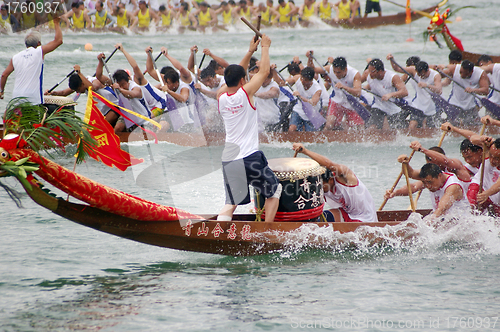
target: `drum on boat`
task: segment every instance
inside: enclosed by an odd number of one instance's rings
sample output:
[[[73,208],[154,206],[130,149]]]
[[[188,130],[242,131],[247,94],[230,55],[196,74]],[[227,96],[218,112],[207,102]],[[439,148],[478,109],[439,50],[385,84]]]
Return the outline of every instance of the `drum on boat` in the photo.
[[[62,106],[66,109],[70,109],[74,110],[74,106],[78,104],[71,98],[62,96],[60,96],[44,95],[44,101],[43,105],[48,108],[48,113],[51,114]]]
[[[268,160],[269,167],[276,175],[283,187],[278,209],[275,219],[275,221],[314,221],[320,216],[323,211],[324,203],[324,195],[321,176],[325,171],[325,168],[319,165],[316,161],[306,158],[278,158]],[[263,208],[265,200],[264,197],[255,190],[255,205],[258,210]]]

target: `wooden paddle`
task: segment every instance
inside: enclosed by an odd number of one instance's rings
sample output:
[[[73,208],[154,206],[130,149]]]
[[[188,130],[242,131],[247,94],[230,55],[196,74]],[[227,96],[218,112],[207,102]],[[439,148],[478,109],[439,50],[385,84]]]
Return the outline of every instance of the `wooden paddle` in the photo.
[[[403,170],[402,169],[399,175],[390,190],[391,194],[392,193],[398,184],[403,174]],[[381,205],[378,210],[379,211],[381,211],[384,207],[388,200],[386,197]],[[410,162],[415,152],[415,150],[413,150],[410,155],[409,158],[408,163]]]
[[[407,163],[403,163],[402,166],[402,171],[405,175],[408,190],[408,194],[410,201],[411,209],[414,213],[416,211],[416,207],[413,199],[409,176],[408,171],[408,165]]]

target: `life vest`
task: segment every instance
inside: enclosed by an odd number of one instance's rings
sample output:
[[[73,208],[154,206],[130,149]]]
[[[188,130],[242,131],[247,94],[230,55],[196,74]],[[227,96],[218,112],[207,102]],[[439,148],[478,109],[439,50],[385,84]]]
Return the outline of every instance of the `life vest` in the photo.
[[[223,24],[224,24],[228,25],[233,23],[232,10],[231,8],[228,12],[224,11],[222,13]]]
[[[183,26],[190,26],[191,24],[191,22],[189,18],[189,12],[186,12],[185,16],[182,15],[182,12],[179,17],[180,21],[180,24]]]
[[[291,10],[290,5],[288,2],[283,8],[283,6],[279,6],[278,11],[280,15],[280,19],[279,20],[280,23],[286,23],[291,22],[291,17],[286,17],[286,14],[290,13]]]
[[[248,19],[249,20],[251,16],[250,8],[247,8],[246,12],[241,9],[239,11],[239,15],[242,17],[244,17]]]
[[[210,13],[211,12],[207,9],[206,13],[203,13],[203,11],[200,11],[198,14],[198,22],[200,26],[208,26],[210,22],[212,19]]]
[[[323,2],[320,2],[319,7],[319,17],[322,19],[331,19],[332,17],[332,7],[330,3],[328,2],[327,8],[323,6]]]
[[[309,8],[306,6],[304,6],[303,14],[302,18],[305,20],[307,20],[312,16],[314,15],[314,5],[312,5],[311,8]]]
[[[123,15],[117,15],[117,26],[120,27],[128,27],[129,25],[129,21],[127,17],[127,10],[124,10],[124,11]]]
[[[72,18],[72,20],[73,28],[80,29],[84,29],[86,24],[85,20],[84,19],[84,14],[82,10],[79,17],[76,17],[75,13],[73,13]]]
[[[361,9],[359,6],[354,14],[352,12],[351,15],[353,17],[361,17]],[[350,3],[352,4],[357,0],[350,0]]]
[[[107,11],[104,11],[104,15],[101,17],[98,12],[95,13],[95,17],[94,26],[97,28],[102,28],[105,26],[107,18]]]
[[[147,8],[145,15],[144,13],[143,15],[141,10],[139,10],[138,15],[138,27],[141,28],[145,28],[149,27],[151,20],[149,12],[149,8]]]
[[[171,10],[170,12],[169,10],[167,15],[163,14],[161,14],[162,27],[163,26],[170,26],[172,22],[171,15]]]
[[[2,15],[0,15],[0,26],[4,27],[8,25],[6,24],[10,25],[10,13],[8,14],[6,19],[3,19]]]

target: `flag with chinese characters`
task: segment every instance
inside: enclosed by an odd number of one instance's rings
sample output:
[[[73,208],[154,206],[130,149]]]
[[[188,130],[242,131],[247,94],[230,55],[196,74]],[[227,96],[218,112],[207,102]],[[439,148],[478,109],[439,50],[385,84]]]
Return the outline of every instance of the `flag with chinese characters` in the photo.
[[[84,120],[87,123],[93,127],[87,130],[94,138],[98,142],[97,147],[90,149],[86,149],[89,156],[111,167],[114,166],[123,171],[125,171],[129,166],[138,164],[144,161],[142,159],[138,159],[134,157],[127,152],[122,150],[120,146],[120,139],[114,132],[113,128],[106,120],[99,109],[97,107],[97,103],[94,99],[94,93],[89,88],[87,105]],[[95,94],[100,99],[104,99],[102,96]]]

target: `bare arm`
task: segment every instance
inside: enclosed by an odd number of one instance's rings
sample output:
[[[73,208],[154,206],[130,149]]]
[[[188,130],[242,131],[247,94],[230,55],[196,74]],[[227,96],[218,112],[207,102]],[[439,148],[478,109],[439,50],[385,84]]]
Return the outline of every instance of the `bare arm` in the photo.
[[[203,53],[209,56],[213,59],[221,66],[224,68],[225,68],[230,65],[229,64],[227,61],[220,57],[215,55],[207,48],[203,50]]]
[[[9,76],[14,70],[13,63],[11,59],[8,66],[7,66],[2,74],[0,81],[0,99],[3,99],[4,95],[4,91],[7,80],[7,79]]]
[[[150,46],[146,48],[145,51],[147,55],[146,65],[146,69],[148,73],[151,77],[157,81],[161,80],[160,79],[157,74],[156,70],[154,69],[153,58],[148,54],[154,50]]]
[[[178,60],[173,57],[168,53],[168,49],[162,46],[161,50],[164,55],[171,63],[177,70],[179,70],[181,78],[185,83],[191,83],[192,79],[192,77],[189,71],[184,67],[182,65]]]
[[[111,85],[112,83],[111,79],[104,75],[103,74],[103,62],[105,58],[105,57],[104,53],[100,53],[97,57],[98,61],[98,64],[96,70],[96,77],[102,84],[107,85]]]
[[[253,96],[257,90],[261,87],[263,83],[269,74],[270,68],[269,50],[271,43],[271,39],[267,35],[263,34],[262,37],[261,52],[260,67],[259,72],[255,74],[249,82],[245,84],[243,88],[247,93],[249,97],[251,102],[253,103]],[[245,58],[248,58],[246,65],[247,66],[251,55],[251,53],[249,57],[250,50],[241,62],[245,65]],[[254,38],[253,36],[250,45],[256,48],[259,42],[254,42]],[[246,66],[243,66],[246,71]]]
[[[446,122],[441,125],[441,130],[451,132],[449,131],[454,132],[459,134],[470,140],[472,136],[476,135],[476,133],[470,130],[464,129],[457,127],[456,127],[451,124],[452,123]],[[497,122],[500,124],[500,121]]]
[[[137,84],[141,85],[145,85],[147,82],[135,59],[125,50],[121,43],[115,44],[115,48],[118,48],[124,55],[133,69],[134,75],[134,80]]]
[[[254,96],[262,99],[266,99],[277,98],[279,95],[279,89],[276,87],[272,87],[271,89],[265,92],[256,92]]]
[[[54,40],[42,46],[42,53],[44,57],[44,55],[53,51],[59,46],[64,43],[63,42],[63,37],[61,28],[59,22],[60,24],[60,18],[55,16],[53,20],[54,24],[55,34]]]
[[[189,92],[189,88],[182,88],[180,92],[180,93],[170,90],[167,85],[164,85],[161,89],[163,90],[162,91],[166,92],[175,99],[180,102],[185,102],[188,100],[190,91]]]
[[[396,75],[393,76],[392,81],[393,86],[397,89],[397,91],[383,95],[383,100],[387,100],[391,98],[402,98],[407,96],[408,92],[404,83],[400,76]]]
[[[248,67],[250,60],[254,53],[255,52],[257,51],[258,45],[260,41],[258,38],[256,42],[253,37],[252,40],[251,39],[249,49],[248,51],[240,62],[240,64],[245,70],[245,72],[248,68]],[[262,63],[261,66],[263,66]]]
[[[453,184],[446,189],[445,192],[439,201],[438,208],[434,211],[433,215],[437,217],[442,215],[448,211],[455,202],[463,198],[464,194],[461,186],[457,184]]]

